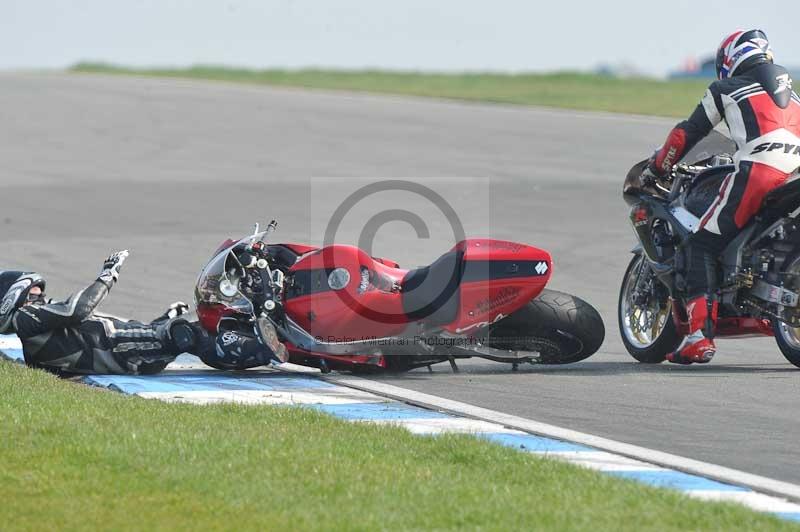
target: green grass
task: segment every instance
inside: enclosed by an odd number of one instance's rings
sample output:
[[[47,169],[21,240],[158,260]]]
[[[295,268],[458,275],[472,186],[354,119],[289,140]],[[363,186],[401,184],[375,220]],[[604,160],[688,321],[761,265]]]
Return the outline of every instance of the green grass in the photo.
[[[792,524],[730,504],[702,503],[669,491],[656,490],[551,460],[546,460],[464,436],[416,437],[399,428],[347,423],[306,409],[233,405],[197,406],[145,400],[65,382],[43,372],[0,361],[0,485],[2,489],[0,520],[3,529],[169,529],[350,530],[400,529],[681,530],[797,530]]]
[[[502,74],[436,74],[405,72],[370,71],[282,70],[251,70],[209,66],[168,69],[135,69],[95,63],[80,63],[71,68],[73,72],[160,76],[313,88],[372,92],[528,105],[536,105],[575,109],[682,117],[688,116],[703,95],[708,82],[701,80],[677,81],[662,81],[644,78],[622,79],[589,74],[567,73],[506,75]]]

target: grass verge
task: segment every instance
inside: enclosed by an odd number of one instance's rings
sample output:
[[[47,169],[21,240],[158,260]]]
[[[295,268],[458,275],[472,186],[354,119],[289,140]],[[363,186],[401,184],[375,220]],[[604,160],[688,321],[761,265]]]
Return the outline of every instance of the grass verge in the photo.
[[[347,423],[308,409],[233,405],[200,406],[162,403],[80,386],[16,364],[0,361],[0,485],[3,491],[0,519],[4,529],[245,529],[360,530],[393,529],[684,530],[797,530],[793,524],[731,504],[702,503],[669,491],[653,489],[555,461],[542,459],[465,436],[417,437],[399,428]]]
[[[383,93],[514,104],[547,106],[561,108],[681,117],[688,116],[699,101],[709,82],[704,80],[662,81],[642,78],[624,79],[589,74],[567,73],[541,74],[438,74],[378,71],[284,70],[253,70],[208,66],[181,68],[136,69],[97,63],[79,63],[69,70],[76,72],[186,78],[285,86]]]

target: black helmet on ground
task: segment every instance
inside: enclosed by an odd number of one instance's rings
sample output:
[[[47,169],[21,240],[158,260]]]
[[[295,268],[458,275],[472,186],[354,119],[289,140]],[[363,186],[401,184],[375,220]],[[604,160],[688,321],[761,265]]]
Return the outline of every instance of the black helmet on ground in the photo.
[[[43,277],[35,272],[13,271],[0,271],[0,334],[6,334],[14,332],[12,320],[15,311],[26,303],[28,300],[30,292],[33,287],[39,287],[43,294],[46,283]]]

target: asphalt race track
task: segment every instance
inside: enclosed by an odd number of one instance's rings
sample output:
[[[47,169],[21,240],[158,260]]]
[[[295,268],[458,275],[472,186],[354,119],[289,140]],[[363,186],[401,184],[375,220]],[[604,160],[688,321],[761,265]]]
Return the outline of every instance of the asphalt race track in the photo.
[[[552,287],[577,294],[596,305],[606,321],[607,340],[600,352],[584,363],[560,367],[522,367],[514,374],[504,365],[481,361],[461,364],[462,373],[452,375],[448,365],[383,379],[393,384],[614,439],[793,482],[800,482],[800,465],[795,450],[800,434],[796,405],[800,392],[800,373],[785,361],[772,340],[722,341],[716,361],[705,367],[642,366],[627,356],[618,337],[615,309],[620,279],[634,242],[619,191],[625,171],[663,140],[672,120],[377,96],[181,81],[80,75],[0,73],[0,226],[3,232],[0,268],[36,269],[49,277],[48,294],[62,297],[90,282],[109,251],[128,247],[133,253],[103,310],[140,319],[154,317],[173,299],[191,300],[195,276],[222,238],[244,235],[254,221],[279,220],[278,240],[320,243],[332,211],[357,187],[390,178],[405,178],[428,185],[455,209],[468,235],[524,241],[550,250],[556,259]],[[419,216],[429,228],[430,238],[419,240],[410,225],[395,220],[378,230],[372,253],[391,257],[410,267],[430,262],[454,243],[449,221],[425,198],[402,191],[383,191],[346,214],[336,240],[356,244],[365,219],[388,208],[402,208]]]

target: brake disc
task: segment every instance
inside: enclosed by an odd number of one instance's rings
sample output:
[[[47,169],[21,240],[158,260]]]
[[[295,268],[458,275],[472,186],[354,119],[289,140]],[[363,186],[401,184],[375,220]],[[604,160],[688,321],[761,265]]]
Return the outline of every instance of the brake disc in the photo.
[[[640,314],[644,314],[644,320],[638,319],[635,318],[635,311],[631,312],[629,317],[631,330],[637,333],[647,332],[651,330],[654,324],[657,313],[648,308],[637,308]]]

